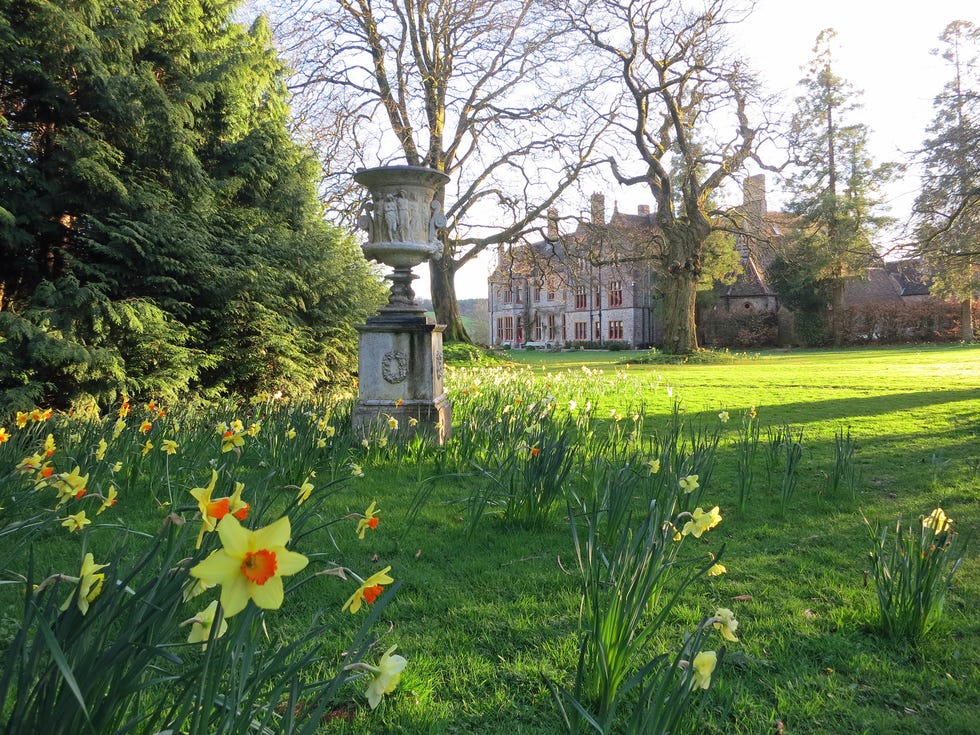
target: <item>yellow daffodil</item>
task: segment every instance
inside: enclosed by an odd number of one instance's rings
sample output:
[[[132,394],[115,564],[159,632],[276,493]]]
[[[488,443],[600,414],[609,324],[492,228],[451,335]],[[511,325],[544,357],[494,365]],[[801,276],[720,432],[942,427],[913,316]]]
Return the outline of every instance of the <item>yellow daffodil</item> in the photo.
[[[733,642],[737,642],[738,638],[734,635],[739,624],[731,610],[726,608],[720,608],[716,610],[714,617],[713,627],[719,631],[724,639]]]
[[[351,476],[356,477],[364,477],[364,473],[362,468],[359,464],[353,463],[350,466],[351,472]]]
[[[86,517],[86,513],[83,509],[76,514],[69,514],[61,525],[68,529],[71,532],[75,532],[81,530],[86,526],[91,524],[91,520]]]
[[[757,416],[756,406],[751,406],[749,410],[748,414],[751,419],[755,419]]]
[[[10,437],[10,435],[5,427],[0,427],[0,445],[8,441]]]
[[[376,517],[376,502],[372,502],[366,510],[363,518],[359,520],[356,528],[356,532],[359,539],[363,540],[367,529],[375,530],[380,520]]]
[[[108,448],[108,444],[103,437],[99,442],[98,446],[94,454],[96,461],[101,461],[104,459],[106,452]]]
[[[240,448],[244,446],[244,438],[239,434],[230,429],[226,429],[221,436],[221,452],[226,453],[235,450],[240,452]]]
[[[129,414],[130,410],[130,404],[129,400],[124,398],[122,403],[118,411],[119,418],[125,418]]]
[[[231,430],[235,432],[236,434],[240,434],[244,432],[244,425],[241,420],[236,418],[230,422],[229,426]]]
[[[296,430],[292,427],[287,429],[285,436],[287,440],[293,440],[296,436]]]
[[[361,607],[362,601],[370,605],[383,593],[383,589],[382,585],[391,583],[395,580],[387,574],[392,569],[389,565],[382,570],[372,575],[360,585],[358,589],[349,597],[342,607],[342,610],[349,610],[353,614],[357,613]]]
[[[153,449],[154,445],[150,440],[146,440],[141,453],[144,457]]]
[[[414,417],[410,417],[409,420],[409,427],[413,427],[417,426],[418,422],[418,419]]]
[[[121,417],[114,423],[112,439],[117,439],[122,432],[126,428],[126,423]]]
[[[318,449],[322,449],[326,447],[327,443],[326,439],[321,437],[317,441],[316,446]]]
[[[370,441],[366,438],[365,438],[361,440],[361,446],[365,449],[369,449],[370,447]]]
[[[164,439],[161,443],[161,451],[169,455],[173,455],[177,453],[178,443],[174,440],[168,439]]]
[[[49,433],[46,437],[43,448],[46,457],[50,457],[54,454],[56,450],[56,446],[55,441],[53,435]]]
[[[399,655],[393,655],[398,646],[393,646],[382,655],[377,668],[375,668],[376,674],[369,684],[365,694],[371,709],[375,709],[384,695],[393,692],[400,680],[401,673],[407,664],[407,660]]]
[[[16,411],[15,423],[18,429],[23,429],[26,425],[29,418],[29,414],[25,412]]]
[[[716,563],[708,569],[707,574],[710,577],[720,576],[727,573],[727,568],[723,565],[719,563]]]
[[[299,492],[297,498],[297,505],[302,505],[310,496],[315,486],[307,478],[299,488]]]
[[[96,514],[99,515],[117,502],[117,491],[115,486],[110,486],[99,509]]]
[[[291,529],[288,517],[281,518],[268,526],[254,531],[244,528],[234,516],[227,515],[218,523],[217,530],[222,546],[190,570],[190,576],[222,587],[220,598],[225,617],[231,617],[244,609],[250,599],[261,609],[278,609],[283,601],[283,588],[282,577],[296,574],[308,565],[308,558],[285,548],[290,539]]]
[[[660,470],[661,464],[659,459],[651,459],[646,464],[648,471],[649,475],[657,474]]]
[[[196,544],[196,548],[200,547],[205,533],[214,531],[218,522],[228,514],[230,509],[230,501],[228,497],[212,500],[211,495],[214,490],[218,477],[217,471],[212,469],[210,482],[207,486],[199,488],[192,488],[189,492],[197,501],[202,523]]]
[[[78,580],[78,607],[83,615],[87,613],[91,602],[99,596],[106,576],[98,570],[105,568],[109,564],[95,564],[93,555],[87,552],[84,557]],[[69,597],[60,608],[63,612],[70,606],[72,597]]]
[[[693,661],[693,669],[692,688],[699,688],[706,690],[710,687],[711,677],[717,663],[717,653],[714,651],[702,651],[696,655]]]
[[[121,461],[117,461],[111,468],[113,473],[117,473],[121,471],[123,466]]]
[[[81,476],[79,467],[76,465],[70,473],[66,472],[59,473],[50,484],[59,492],[59,499],[58,506],[62,505],[70,499],[83,497],[87,490],[88,474]]]
[[[331,438],[335,436],[336,431],[336,427],[332,425],[327,425],[324,430],[325,435],[327,438]]]
[[[930,514],[930,515],[922,520],[923,527],[932,529],[935,534],[938,534],[948,530],[951,521],[942,508],[936,507]]]
[[[692,515],[691,519],[686,523],[682,530],[682,534],[686,536],[690,534],[699,539],[703,533],[715,527],[721,522],[722,518],[719,511],[719,506],[715,506],[710,511],[706,512],[700,507],[696,508]]]
[[[152,424],[149,420],[144,420],[141,424],[139,428],[139,432],[145,434],[152,429]]]
[[[229,504],[228,511],[239,520],[242,521],[246,519],[250,508],[250,504],[242,500],[242,493],[245,487],[244,483],[236,482],[234,488],[233,494],[228,498]]]
[[[397,430],[399,425],[397,418],[389,415],[387,419],[387,425],[390,430]]]
[[[250,425],[246,433],[250,436],[253,437],[257,436],[261,428],[261,424],[257,422],[250,423]]]
[[[206,650],[216,616],[218,601],[214,600],[205,609],[199,612],[190,620],[191,630],[187,639],[187,643],[201,643],[202,650]],[[226,620],[223,616],[214,638],[218,638],[224,635],[228,627]]]
[[[724,410],[717,415],[722,423],[727,423],[730,418],[729,412]]]
[[[39,470],[43,463],[43,458],[41,454],[35,454],[23,459],[16,465],[16,471],[25,474],[33,473]]]
[[[679,483],[680,488],[686,493],[690,493],[700,487],[699,482],[699,475],[695,474],[693,474],[680,478]]]

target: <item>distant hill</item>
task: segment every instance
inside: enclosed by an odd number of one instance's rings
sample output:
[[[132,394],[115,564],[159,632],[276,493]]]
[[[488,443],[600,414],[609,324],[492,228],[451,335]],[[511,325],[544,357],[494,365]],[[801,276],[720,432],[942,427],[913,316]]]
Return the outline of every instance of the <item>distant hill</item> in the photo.
[[[463,322],[468,334],[475,343],[484,345],[489,342],[488,305],[487,299],[462,299],[458,301]],[[420,306],[434,317],[431,299],[417,299]]]

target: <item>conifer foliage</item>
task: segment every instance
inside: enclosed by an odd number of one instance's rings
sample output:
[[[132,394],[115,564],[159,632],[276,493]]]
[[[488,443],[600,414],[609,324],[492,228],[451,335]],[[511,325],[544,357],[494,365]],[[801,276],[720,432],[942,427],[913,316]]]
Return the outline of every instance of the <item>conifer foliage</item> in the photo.
[[[287,135],[288,108],[282,70],[263,19],[246,28],[232,21],[236,3],[219,0],[55,0],[0,0],[0,403],[21,407],[36,403],[60,406],[111,400],[119,393],[170,398],[191,392],[210,394],[278,389],[302,395],[349,377],[357,355],[353,326],[380,303],[382,289],[350,238],[324,224],[314,188],[315,164]]]

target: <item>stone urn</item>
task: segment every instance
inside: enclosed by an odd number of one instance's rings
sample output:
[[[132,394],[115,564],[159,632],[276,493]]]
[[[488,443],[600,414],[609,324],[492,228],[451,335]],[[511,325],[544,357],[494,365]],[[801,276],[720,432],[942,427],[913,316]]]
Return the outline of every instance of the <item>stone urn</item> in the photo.
[[[363,208],[358,220],[359,227],[368,233],[367,242],[362,245],[365,257],[393,268],[386,277],[392,282],[389,303],[359,328],[358,401],[353,413],[353,427],[356,435],[364,438],[395,433],[397,439],[416,433],[432,436],[442,444],[451,432],[451,407],[443,386],[444,368],[442,342],[443,325],[437,325],[417,304],[410,282],[415,278],[411,268],[441,255],[442,245],[438,236],[447,223],[436,193],[449,181],[449,177],[434,169],[412,166],[387,166],[356,171],[354,180],[369,190],[372,199]]]
[[[412,268],[440,255],[443,247],[438,235],[446,227],[446,219],[435,193],[450,180],[446,174],[430,168],[404,165],[361,169],[354,174],[354,180],[369,190],[372,201],[364,205],[358,220],[359,227],[368,232],[368,241],[361,246],[367,258],[392,267],[392,272],[387,276],[392,282],[389,304],[382,310],[389,312],[420,312],[411,287]]]

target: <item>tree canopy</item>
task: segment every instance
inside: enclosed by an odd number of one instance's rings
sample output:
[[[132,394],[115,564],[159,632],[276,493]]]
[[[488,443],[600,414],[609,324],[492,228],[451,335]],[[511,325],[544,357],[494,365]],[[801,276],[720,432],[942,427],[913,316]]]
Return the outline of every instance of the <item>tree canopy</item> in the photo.
[[[325,225],[315,189],[316,168],[310,155],[290,141],[284,73],[263,20],[246,29],[232,20],[236,3],[201,0],[92,0],[83,4],[68,1],[0,0],[0,309],[0,390],[7,405],[43,403],[59,406],[112,400],[119,393],[170,398],[191,392],[214,394],[271,389],[303,394],[347,379],[356,359],[352,326],[380,301],[382,288],[350,238]]]

